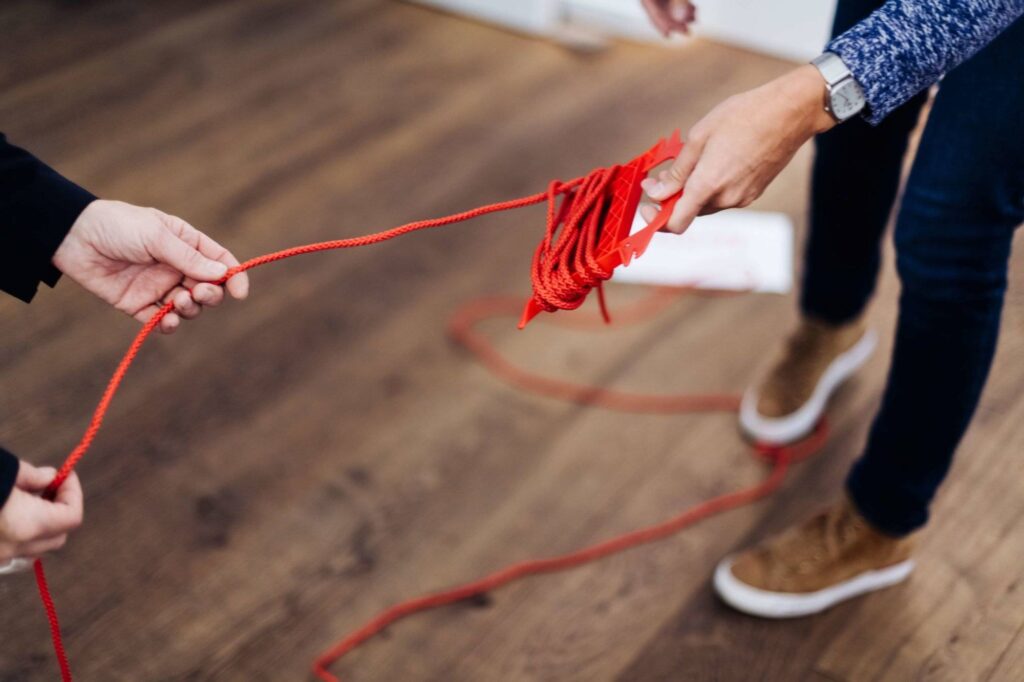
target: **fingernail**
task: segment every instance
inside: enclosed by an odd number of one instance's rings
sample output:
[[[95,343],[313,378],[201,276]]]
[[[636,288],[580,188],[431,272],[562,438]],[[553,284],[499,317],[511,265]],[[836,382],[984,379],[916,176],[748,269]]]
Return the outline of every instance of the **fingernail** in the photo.
[[[209,268],[210,273],[212,278],[218,279],[222,277],[226,274],[228,270],[227,266],[221,263],[212,263]]]
[[[686,8],[682,5],[673,5],[671,9],[671,16],[675,21],[682,22],[686,20]]]
[[[641,186],[647,193],[653,197],[656,194],[663,193],[665,189],[663,183],[652,178],[647,178],[641,182]]]

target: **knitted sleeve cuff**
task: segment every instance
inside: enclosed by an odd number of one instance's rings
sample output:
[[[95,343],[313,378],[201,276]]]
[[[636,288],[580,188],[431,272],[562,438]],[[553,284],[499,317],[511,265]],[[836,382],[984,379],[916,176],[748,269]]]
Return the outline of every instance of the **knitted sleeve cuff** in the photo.
[[[866,18],[829,42],[825,49],[840,56],[864,90],[868,106],[863,115],[870,124],[876,124],[914,95],[938,81],[943,75],[976,53],[1024,13],[1024,0],[936,0],[932,2],[909,0],[890,0]]]

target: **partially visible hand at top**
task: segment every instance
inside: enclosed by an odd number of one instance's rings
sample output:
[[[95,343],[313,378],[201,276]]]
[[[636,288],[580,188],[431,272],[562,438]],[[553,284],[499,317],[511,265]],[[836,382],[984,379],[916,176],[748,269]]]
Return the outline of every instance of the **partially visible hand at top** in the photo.
[[[689,25],[696,20],[696,7],[687,0],[641,0],[642,4],[653,24],[666,39],[673,31],[689,35]]]
[[[191,319],[199,315],[204,306],[217,306],[224,298],[224,287],[210,283],[221,278],[238,260],[225,248],[181,219],[152,208],[144,208],[116,201],[97,200],[87,205],[52,258],[55,266],[90,292],[141,322],[148,320],[164,303],[173,301],[175,309],[161,320],[160,331],[170,334],[178,327],[181,319]],[[226,282],[226,289],[233,298],[242,299],[248,295],[249,284],[247,274],[239,273]]]
[[[759,197],[767,186],[790,161],[800,146],[816,134],[832,127],[836,121],[824,110],[825,82],[813,65],[803,65],[762,86],[727,99],[696,123],[687,134],[683,150],[670,168],[642,182],[643,188],[652,199],[663,201],[683,188],[683,195],[675,206],[665,230],[677,233],[685,231],[696,216],[712,213],[729,208],[746,206]],[[658,212],[652,205],[641,206],[642,215],[649,223]]]

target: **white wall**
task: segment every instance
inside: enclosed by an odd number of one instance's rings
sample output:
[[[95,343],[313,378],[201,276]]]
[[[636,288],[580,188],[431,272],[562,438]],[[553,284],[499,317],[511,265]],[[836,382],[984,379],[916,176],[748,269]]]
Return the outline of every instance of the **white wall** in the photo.
[[[548,32],[558,23],[559,8],[556,0],[411,0],[418,3],[457,13],[463,14],[518,30],[540,34]]]
[[[698,1],[699,33],[715,39],[771,54],[801,61],[812,59],[820,53],[828,38],[836,0],[706,0],[702,3]]]
[[[694,26],[696,34],[765,53],[801,61],[807,60],[817,55],[826,41],[836,0],[696,0],[699,22]],[[413,0],[421,3],[471,16],[518,30],[539,34],[554,34],[567,24],[583,26],[609,35],[642,40],[661,40],[648,23],[638,0]]]

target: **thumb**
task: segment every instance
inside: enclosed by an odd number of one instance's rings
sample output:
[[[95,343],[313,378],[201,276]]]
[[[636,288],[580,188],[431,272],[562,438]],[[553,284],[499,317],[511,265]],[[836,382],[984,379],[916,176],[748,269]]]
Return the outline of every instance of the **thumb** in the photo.
[[[164,229],[159,232],[155,242],[152,246],[151,254],[157,261],[167,264],[181,272],[185,277],[189,277],[199,281],[216,281],[225,275],[228,269],[223,263],[208,258],[174,234],[168,230]]]
[[[705,181],[699,167],[688,181],[685,190],[674,208],[665,227],[666,231],[682,234],[700,213],[713,194],[712,185]]]
[[[30,492],[38,492],[44,490],[56,476],[56,470],[52,467],[36,467],[23,460],[20,463],[16,480],[16,486],[21,489]]]
[[[703,149],[703,139],[691,135],[678,156],[673,162],[670,168],[658,174],[657,178],[648,178],[641,182],[641,186],[653,200],[663,201],[677,193],[682,189],[697,164]]]

